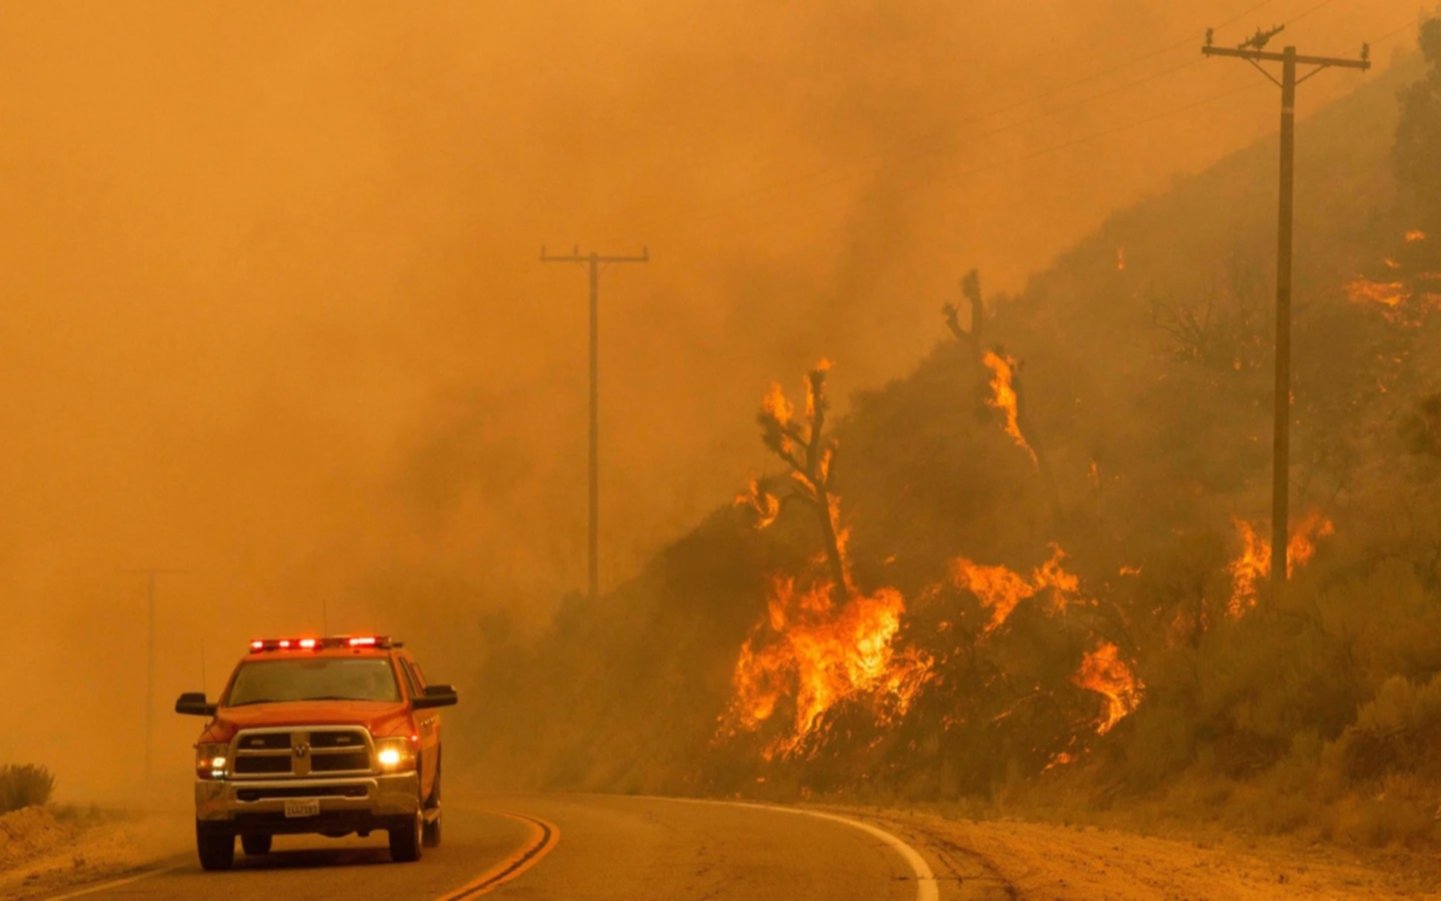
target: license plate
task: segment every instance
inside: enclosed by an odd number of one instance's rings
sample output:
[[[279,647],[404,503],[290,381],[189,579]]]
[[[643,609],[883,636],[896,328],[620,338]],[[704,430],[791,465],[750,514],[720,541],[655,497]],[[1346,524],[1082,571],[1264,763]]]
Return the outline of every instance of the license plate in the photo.
[[[284,812],[285,818],[295,818],[317,816],[320,811],[320,803],[318,799],[305,799],[301,800],[285,800]]]

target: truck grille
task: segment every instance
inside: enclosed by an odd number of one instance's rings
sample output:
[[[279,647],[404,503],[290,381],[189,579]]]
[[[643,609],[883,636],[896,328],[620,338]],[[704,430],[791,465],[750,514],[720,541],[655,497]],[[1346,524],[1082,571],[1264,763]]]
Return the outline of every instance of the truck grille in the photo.
[[[256,774],[275,774],[280,773],[287,774],[291,773],[291,757],[287,749],[285,756],[237,756],[235,768],[237,774],[241,775]]]
[[[253,802],[273,799],[327,797],[356,798],[364,798],[368,795],[366,785],[347,785],[343,786],[317,787],[274,787],[237,790],[237,799],[243,802]]]
[[[352,727],[324,727],[316,726],[242,731],[236,739],[233,771],[237,777],[264,776],[308,776],[315,773],[346,774],[368,773],[371,769],[372,749],[368,733],[363,729]]]

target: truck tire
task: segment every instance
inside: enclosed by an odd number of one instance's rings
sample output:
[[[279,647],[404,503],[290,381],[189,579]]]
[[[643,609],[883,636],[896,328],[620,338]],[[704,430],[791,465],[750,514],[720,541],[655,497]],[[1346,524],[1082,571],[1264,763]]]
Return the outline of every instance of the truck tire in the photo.
[[[243,833],[241,837],[241,844],[246,856],[257,856],[269,854],[272,846],[272,838],[271,834]]]
[[[442,813],[438,804],[432,808],[434,812],[434,819],[426,822],[423,827],[422,842],[425,847],[432,848],[437,847],[441,844],[442,832]]]
[[[424,825],[422,838],[424,847],[438,847],[441,842],[442,833],[441,818],[441,769],[439,757],[437,758],[436,770],[430,796],[425,805],[426,810],[435,812],[433,820],[427,820]]]
[[[227,870],[233,866],[235,851],[235,836],[229,832],[207,828],[205,824],[197,822],[196,829],[197,852],[202,868],[208,871]]]
[[[422,851],[424,824],[423,808],[418,804],[414,815],[397,822],[394,827],[388,829],[389,847],[392,860],[398,862],[412,862],[420,859]]]

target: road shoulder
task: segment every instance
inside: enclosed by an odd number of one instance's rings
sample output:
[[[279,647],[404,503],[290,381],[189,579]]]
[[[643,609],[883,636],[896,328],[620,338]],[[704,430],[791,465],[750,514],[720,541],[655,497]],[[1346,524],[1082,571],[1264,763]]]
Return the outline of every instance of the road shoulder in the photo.
[[[959,897],[1009,896],[1022,898],[1101,897],[1124,900],[1163,897],[1327,898],[1441,898],[1441,865],[1431,856],[1401,850],[1362,855],[1329,845],[1302,843],[1280,839],[1231,836],[1220,839],[1187,839],[1141,835],[1114,829],[1005,820],[973,821],[908,810],[826,807],[877,823],[923,849],[936,863],[938,881],[962,887]],[[951,889],[943,888],[942,897],[957,897]],[[975,889],[986,888],[980,895],[963,889]]]

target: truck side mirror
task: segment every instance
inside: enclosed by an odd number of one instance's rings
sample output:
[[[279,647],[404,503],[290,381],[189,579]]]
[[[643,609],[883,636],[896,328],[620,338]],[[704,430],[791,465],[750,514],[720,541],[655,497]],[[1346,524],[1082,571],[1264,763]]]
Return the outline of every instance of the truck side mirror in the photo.
[[[175,712],[181,714],[207,716],[214,716],[219,706],[214,703],[208,703],[204,692],[185,692],[180,695],[175,704]]]
[[[459,701],[453,685],[445,684],[426,685],[423,695],[412,699],[412,708],[417,709],[424,709],[455,705]]]

